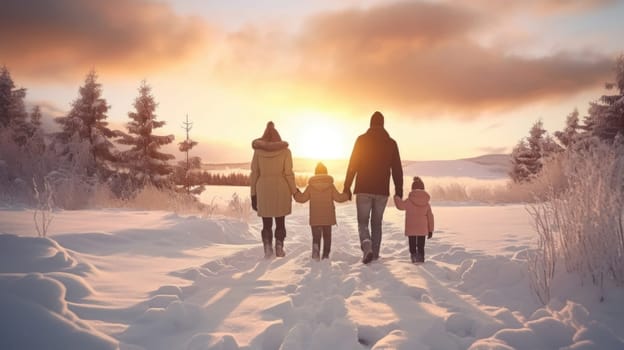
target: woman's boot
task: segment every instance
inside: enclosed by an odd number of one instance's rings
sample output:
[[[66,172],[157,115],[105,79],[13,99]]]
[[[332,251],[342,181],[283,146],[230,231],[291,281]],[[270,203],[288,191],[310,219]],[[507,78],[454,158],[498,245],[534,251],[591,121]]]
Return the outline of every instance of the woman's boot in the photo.
[[[262,238],[264,250],[264,257],[268,259],[273,257],[272,238],[272,234],[271,230],[264,230],[260,233],[262,234]]]
[[[283,257],[285,256],[284,247],[284,240],[286,236],[286,229],[278,226],[275,230],[275,253],[276,257]]]

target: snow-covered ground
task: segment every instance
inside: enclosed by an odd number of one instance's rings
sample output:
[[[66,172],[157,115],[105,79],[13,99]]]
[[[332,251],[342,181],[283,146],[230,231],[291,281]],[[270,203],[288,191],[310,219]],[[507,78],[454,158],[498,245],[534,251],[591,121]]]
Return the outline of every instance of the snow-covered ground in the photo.
[[[621,287],[608,287],[602,304],[593,286],[582,286],[571,275],[559,282],[553,293],[556,299],[543,308],[530,290],[526,261],[527,252],[534,246],[534,235],[529,216],[522,205],[494,206],[433,206],[437,227],[432,240],[427,241],[427,261],[421,265],[411,265],[402,231],[402,213],[388,206],[385,217],[381,259],[368,265],[361,265],[354,202],[337,206],[338,225],[334,227],[331,259],[319,262],[311,261],[311,242],[306,207],[298,204],[287,220],[286,258],[262,259],[259,219],[252,216],[247,223],[224,217],[200,218],[159,211],[105,210],[64,211],[56,213],[49,238],[36,238],[31,210],[0,210],[0,290],[0,349],[346,349],[624,349],[624,294]]]
[[[202,217],[175,214],[171,212],[109,209],[56,212],[47,238],[36,237],[31,210],[0,208],[0,349],[187,349],[191,350],[280,349],[528,349],[624,349],[624,288],[606,285],[602,303],[597,289],[561,272],[552,289],[553,301],[542,307],[531,290],[526,260],[536,241],[530,217],[522,205],[495,206],[433,201],[437,227],[432,240],[427,241],[427,261],[421,265],[410,264],[403,229],[403,214],[389,204],[385,214],[381,259],[368,265],[361,264],[354,202],[337,205],[338,224],[334,229],[331,259],[319,262],[311,260],[311,239],[306,205],[293,204],[294,212],[287,219],[286,257],[264,260],[260,239],[260,220],[253,216],[244,221],[222,216]],[[505,178],[502,157],[483,157],[470,160],[405,163],[406,190],[413,175],[421,175],[428,186],[452,184],[500,185]],[[248,187],[209,187],[200,199],[227,208],[235,192],[243,205],[248,205]]]

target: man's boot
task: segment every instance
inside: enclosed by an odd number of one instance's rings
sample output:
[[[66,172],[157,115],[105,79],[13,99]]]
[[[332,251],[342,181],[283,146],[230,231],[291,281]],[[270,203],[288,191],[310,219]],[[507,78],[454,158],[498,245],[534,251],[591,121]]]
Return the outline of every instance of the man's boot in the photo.
[[[371,262],[373,258],[372,245],[372,244],[371,240],[367,239],[362,242],[362,248],[363,254],[362,263],[367,264]]]

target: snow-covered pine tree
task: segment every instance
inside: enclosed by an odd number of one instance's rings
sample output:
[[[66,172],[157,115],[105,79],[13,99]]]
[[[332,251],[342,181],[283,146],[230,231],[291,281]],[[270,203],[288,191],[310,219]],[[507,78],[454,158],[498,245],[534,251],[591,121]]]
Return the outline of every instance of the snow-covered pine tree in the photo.
[[[15,91],[15,86],[8,69],[5,65],[0,68],[0,127],[4,128],[8,127],[13,117],[11,113],[14,98],[16,90]]]
[[[143,80],[139,89],[139,95],[134,101],[135,112],[129,112],[128,115],[131,120],[127,125],[128,133],[123,135],[117,142],[132,147],[128,150],[121,152],[121,158],[132,177],[141,185],[150,183],[158,187],[167,187],[172,168],[167,161],[174,159],[174,155],[158,152],[161,146],[171,143],[174,139],[174,135],[158,136],[153,134],[153,130],[164,126],[166,121],[157,121],[155,111],[157,105],[151,93],[151,87]]]
[[[32,179],[36,178],[40,179],[45,176],[47,163],[43,161],[45,147],[44,136],[42,132],[38,132],[39,128],[29,121],[24,101],[26,94],[26,88],[16,88],[8,69],[4,65],[0,70],[0,191],[6,194],[2,199],[6,201],[16,201],[22,203],[29,203],[32,199]]]
[[[26,142],[33,130],[27,120],[28,114],[26,110],[24,101],[26,94],[26,89],[22,88],[16,88],[9,71],[7,67],[3,66],[0,70],[0,128],[10,128],[13,139],[18,145],[23,146]]]
[[[610,95],[603,95],[598,101],[590,103],[588,114],[585,118],[583,127],[591,136],[595,136],[610,143],[613,142],[618,134],[624,135],[624,54],[617,58],[615,66],[616,79],[615,83],[607,83],[605,87],[609,90],[617,89],[617,93]]]
[[[87,75],[83,86],[79,88],[79,96],[72,104],[72,108],[67,116],[54,119],[61,127],[61,131],[55,134],[56,149],[66,158],[72,158],[69,145],[76,140],[88,142],[91,162],[87,169],[87,175],[96,175],[102,180],[108,177],[111,172],[111,163],[118,161],[115,147],[111,139],[120,135],[119,131],[114,131],[108,128],[107,114],[109,107],[106,101],[102,96],[102,89],[101,84],[97,82],[97,76],[95,71],[91,70]]]
[[[509,175],[513,181],[517,183],[524,182],[529,180],[532,173],[527,164],[535,164],[533,153],[531,151],[525,138],[524,138],[519,141],[517,145],[513,148],[511,156],[511,169]]]
[[[579,112],[575,107],[574,111],[567,116],[565,128],[561,131],[555,131],[554,135],[561,145],[567,148],[573,144],[578,138],[582,130],[582,127],[579,122]]]
[[[546,159],[556,153],[561,151],[562,149],[546,131],[543,127],[542,121],[538,120],[532,127],[527,138],[520,141],[514,148],[512,152],[512,168],[510,172],[510,176],[514,182],[520,182],[531,181],[541,170]]]

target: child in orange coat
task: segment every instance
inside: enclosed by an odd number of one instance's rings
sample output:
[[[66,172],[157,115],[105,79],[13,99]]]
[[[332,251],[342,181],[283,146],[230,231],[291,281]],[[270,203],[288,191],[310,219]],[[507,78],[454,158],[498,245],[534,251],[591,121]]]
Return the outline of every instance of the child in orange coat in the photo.
[[[408,236],[410,254],[412,263],[419,263],[424,262],[424,258],[425,236],[430,239],[434,230],[434,217],[429,202],[430,196],[424,189],[424,184],[421,178],[417,176],[413,178],[412,190],[409,194],[407,199],[403,200],[395,195],[394,200],[397,209],[406,211],[405,220],[405,235]]]
[[[331,233],[332,225],[336,225],[336,219],[334,202],[344,202],[348,200],[348,195],[343,193],[339,193],[334,185],[333,178],[327,174],[327,169],[320,161],[315,168],[315,175],[309,178],[307,187],[303,193],[298,191],[294,195],[295,200],[300,203],[304,203],[310,200],[309,219],[313,238],[312,255],[313,260],[320,260],[320,251],[321,237],[323,241],[323,246],[322,259],[329,258],[329,254],[331,245]]]

